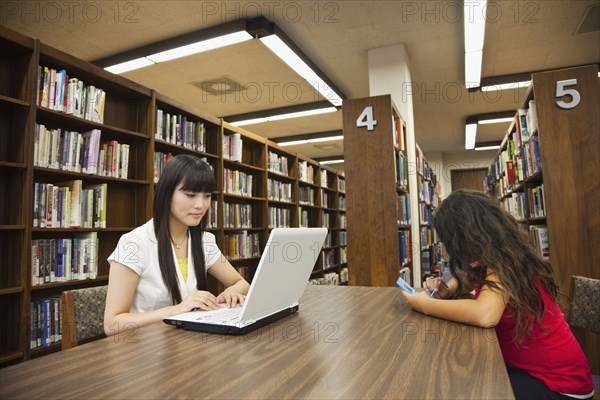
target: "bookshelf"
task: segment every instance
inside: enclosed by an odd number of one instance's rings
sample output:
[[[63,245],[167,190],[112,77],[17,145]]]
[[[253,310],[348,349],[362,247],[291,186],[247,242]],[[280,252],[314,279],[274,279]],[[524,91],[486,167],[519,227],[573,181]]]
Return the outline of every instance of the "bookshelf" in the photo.
[[[272,206],[289,211],[289,219],[284,226],[321,226],[323,213],[321,198],[321,165],[312,159],[287,150],[268,140],[161,94],[8,29],[0,27],[0,48],[4,56],[0,61],[0,240],[0,308],[4,322],[0,343],[0,367],[45,355],[60,350],[60,336],[45,345],[31,344],[32,316],[38,320],[42,305],[32,307],[32,303],[48,304],[46,312],[53,316],[61,314],[56,300],[64,290],[107,284],[109,264],[104,261],[114,249],[121,235],[146,222],[152,215],[154,185],[168,159],[180,153],[192,154],[204,159],[214,170],[217,185],[212,197],[212,207],[208,229],[216,236],[219,247],[246,279],[251,281],[270,230],[268,209]],[[41,103],[38,96],[38,70],[45,74],[44,67],[69,76],[103,91],[103,113],[83,115],[61,111],[57,103]],[[73,182],[80,182],[82,191],[92,188],[90,194],[91,226],[75,226],[62,214],[50,208],[59,218],[41,221],[40,188],[57,187],[55,196],[71,197],[65,186],[79,187]],[[41,257],[48,254],[71,254],[65,244],[86,237],[86,247],[95,262],[94,267],[77,276],[58,275],[58,255]],[[331,202],[325,210],[332,215],[333,248],[338,252],[338,172],[323,169],[331,185],[324,189],[331,193]],[[84,148],[94,143],[106,152],[94,164],[91,158],[82,158],[84,166],[77,167],[75,147],[59,147],[60,141]],[[127,145],[128,157],[115,168],[107,160],[108,150],[119,149],[115,154],[124,154],[123,144]],[[269,198],[269,182],[278,188],[289,197]],[[216,293],[224,288],[209,276],[209,290]],[[322,255],[313,279],[323,278]],[[281,161],[277,170],[269,161],[269,153]],[[106,202],[105,217],[98,211],[104,198]],[[93,133],[84,136],[84,132],[101,131],[96,142]],[[36,262],[49,267],[48,275]],[[100,168],[102,159],[109,170]],[[48,138],[47,143],[40,142],[40,137]]]
[[[345,101],[343,107],[345,179],[348,227],[347,228],[347,254],[349,261],[349,283],[353,285],[376,286],[395,286],[400,270],[409,283],[414,275],[412,260],[411,225],[416,220],[410,216],[410,188],[408,183],[409,167],[407,160],[406,135],[406,126],[389,95]]]
[[[432,216],[435,210],[441,202],[439,183],[437,177],[432,170],[420,147],[416,144],[416,160],[419,212],[419,223],[422,281],[427,276],[434,275],[436,276],[440,275],[441,249],[441,244],[437,238],[437,234],[432,225]]]
[[[485,188],[489,194],[502,200],[504,205],[521,223],[523,228],[527,229],[542,255],[548,258],[553,267],[559,288],[559,302],[566,314],[571,302],[571,277],[575,274],[600,280],[600,273],[597,266],[600,262],[600,212],[598,206],[600,199],[599,166],[600,126],[598,111],[600,94],[597,65],[593,65],[533,74],[533,84],[519,108],[503,142],[495,161],[488,170]],[[588,358],[593,372],[598,373],[600,366],[598,355],[600,344],[597,334],[573,330]],[[573,95],[557,96],[562,91]]]

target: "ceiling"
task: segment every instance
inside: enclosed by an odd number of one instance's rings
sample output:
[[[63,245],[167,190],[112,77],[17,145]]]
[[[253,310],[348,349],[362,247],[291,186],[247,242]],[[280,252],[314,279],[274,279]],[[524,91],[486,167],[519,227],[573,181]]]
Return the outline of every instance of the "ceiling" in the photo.
[[[143,1],[50,2],[28,1],[15,2],[11,11],[2,12],[2,24],[84,60],[91,61],[154,42],[238,19],[249,19],[261,15],[278,25],[349,98],[369,96],[367,50],[402,43],[407,49],[415,92],[413,97],[416,140],[424,152],[458,153],[464,151],[464,124],[467,116],[516,109],[522,101],[524,88],[488,93],[466,91],[464,84],[464,63],[462,1],[298,1],[288,2],[266,1]],[[155,65],[123,74],[127,77],[177,100],[219,117],[313,102],[324,98],[257,40],[251,41]],[[600,30],[577,34],[581,21],[590,5],[598,4],[598,0],[553,1],[549,0],[527,1],[489,1],[484,49],[482,77],[487,77],[551,69],[600,62]],[[334,113],[244,126],[247,130],[268,138],[273,138],[342,129],[342,110]],[[343,153],[343,141],[337,141],[288,147],[312,158],[336,156]],[[194,84],[222,79],[227,78],[240,84],[241,91],[225,95],[211,95]],[[479,126],[478,142],[500,140],[504,135],[508,124]]]

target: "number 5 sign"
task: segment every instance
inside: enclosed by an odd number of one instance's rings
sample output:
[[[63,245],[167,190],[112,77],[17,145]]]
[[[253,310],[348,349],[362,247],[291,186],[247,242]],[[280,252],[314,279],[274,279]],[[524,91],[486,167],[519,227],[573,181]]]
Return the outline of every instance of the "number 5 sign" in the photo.
[[[557,81],[556,88],[556,97],[560,98],[564,96],[571,96],[571,101],[567,102],[560,100],[555,103],[562,109],[572,109],[578,106],[580,102],[581,98],[580,94],[577,90],[573,89],[567,89],[566,86],[572,86],[577,84],[577,79],[571,79],[567,80]]]

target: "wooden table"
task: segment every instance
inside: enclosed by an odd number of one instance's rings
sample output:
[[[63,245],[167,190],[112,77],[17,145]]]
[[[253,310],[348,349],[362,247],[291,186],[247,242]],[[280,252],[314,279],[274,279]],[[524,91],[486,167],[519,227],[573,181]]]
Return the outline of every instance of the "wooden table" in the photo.
[[[411,310],[397,288],[341,287],[309,286],[300,303],[300,312],[242,337],[222,336],[186,331],[158,323],[0,370],[0,398],[62,398],[227,398],[231,399],[252,398],[361,398],[496,399],[514,398],[494,330],[478,328],[427,317]]]

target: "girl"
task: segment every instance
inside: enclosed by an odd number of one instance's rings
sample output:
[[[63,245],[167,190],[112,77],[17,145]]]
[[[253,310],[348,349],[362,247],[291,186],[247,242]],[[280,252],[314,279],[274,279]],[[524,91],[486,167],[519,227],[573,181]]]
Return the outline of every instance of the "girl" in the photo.
[[[449,320],[485,327],[495,327],[516,399],[591,399],[594,393],[590,367],[578,343],[572,334],[556,301],[557,291],[550,264],[537,253],[526,234],[511,215],[498,206],[497,201],[476,191],[458,190],[451,193],[442,203],[433,217],[433,225],[449,256],[449,269],[453,278],[441,292],[442,296],[453,300],[430,298],[429,294],[440,287],[440,280],[428,278],[423,285],[426,290],[413,295],[402,292],[412,308],[425,314]],[[457,299],[475,289],[475,299]]]
[[[198,158],[187,155],[178,155],[167,164],[156,186],[153,209],[154,218],[145,224],[122,236],[115,250],[108,258],[110,265],[109,281],[104,320],[104,332],[110,336],[129,323],[138,327],[197,308],[208,310],[219,308],[219,303],[225,303],[227,307],[243,304],[249,285],[222,255],[217,246],[214,235],[205,231],[207,214],[211,204],[211,195],[215,188],[214,176],[209,166]],[[216,297],[206,290],[206,270],[228,288]]]

